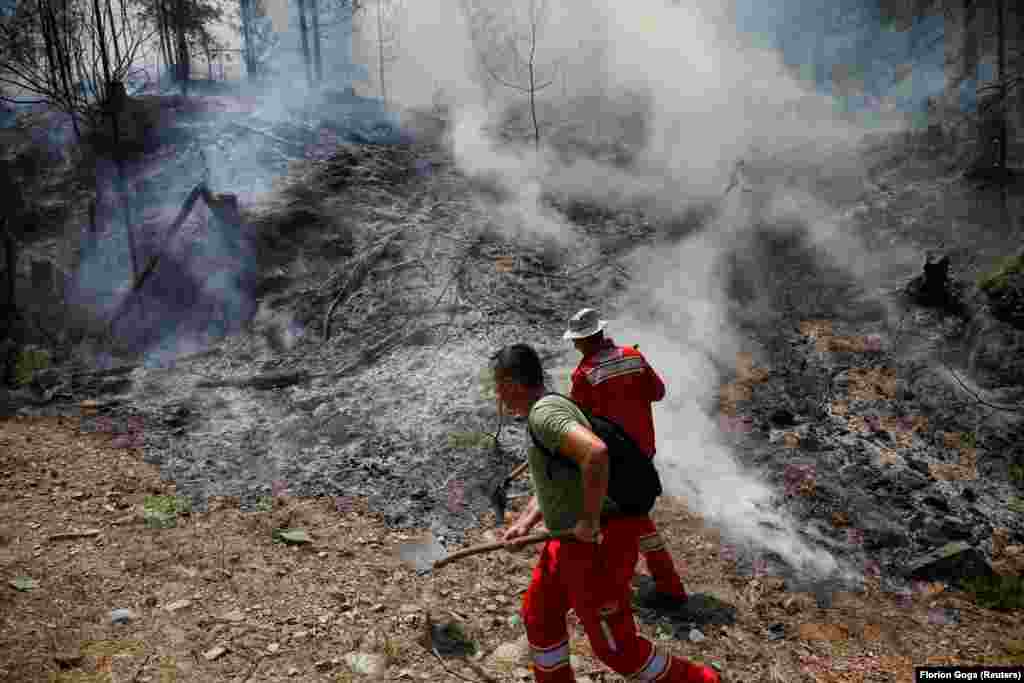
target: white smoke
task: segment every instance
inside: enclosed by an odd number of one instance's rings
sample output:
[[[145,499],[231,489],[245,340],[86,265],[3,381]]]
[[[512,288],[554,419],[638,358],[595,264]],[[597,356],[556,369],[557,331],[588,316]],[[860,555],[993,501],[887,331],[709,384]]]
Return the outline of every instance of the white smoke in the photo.
[[[686,496],[693,507],[732,536],[778,553],[792,564],[825,575],[838,568],[830,554],[811,548],[798,537],[794,521],[766,508],[772,490],[737,465],[716,424],[698,406],[716,394],[722,381],[717,368],[734,366],[737,353],[753,350],[731,325],[724,290],[723,258],[748,248],[760,222],[788,220],[806,227],[806,240],[821,253],[824,261],[845,270],[862,282],[872,282],[912,257],[908,253],[871,254],[806,178],[828,177],[833,191],[851,197],[863,190],[863,171],[856,161],[856,144],[866,132],[880,132],[877,116],[870,130],[837,113],[836,102],[798,81],[776,50],[764,48],[738,32],[728,4],[705,0],[612,2],[572,0],[550,5],[536,48],[537,66],[542,79],[555,72],[555,86],[538,94],[545,140],[569,124],[607,130],[606,110],[630,113],[644,135],[640,153],[627,168],[587,158],[563,163],[551,147],[501,142],[495,134],[510,106],[523,109],[527,95],[498,85],[475,65],[479,54],[500,43],[472,39],[471,6],[508,35],[510,25],[526,30],[525,15],[496,0],[411,3],[408,22],[396,40],[401,52],[388,74],[391,89],[409,106],[429,107],[437,90],[443,90],[452,108],[451,148],[463,173],[500,185],[507,197],[494,214],[510,233],[520,237],[524,230],[571,245],[579,242],[574,228],[540,204],[541,190],[553,190],[614,207],[637,199],[674,213],[707,199],[719,201],[717,218],[704,230],[669,248],[643,249],[634,254],[635,277],[628,310],[618,321],[667,380],[670,397],[657,407],[659,462],[669,492]],[[756,193],[739,188],[719,200],[737,160],[808,169],[803,176],[761,181]],[[906,119],[894,114],[885,130],[903,128]],[[765,321],[771,312],[755,309]]]

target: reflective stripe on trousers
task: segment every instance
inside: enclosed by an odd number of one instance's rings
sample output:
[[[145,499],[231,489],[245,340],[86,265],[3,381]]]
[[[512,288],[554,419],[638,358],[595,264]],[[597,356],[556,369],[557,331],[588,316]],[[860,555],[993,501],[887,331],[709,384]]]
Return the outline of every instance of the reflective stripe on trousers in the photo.
[[[530,647],[531,655],[534,665],[541,671],[546,672],[550,672],[563,666],[567,666],[570,662],[570,648],[568,638],[561,643],[552,647],[544,648],[536,647],[531,642]]]
[[[658,681],[666,674],[670,665],[670,661],[668,657],[657,650],[657,648],[653,648],[647,662],[641,670],[627,677],[628,681],[647,682]]]

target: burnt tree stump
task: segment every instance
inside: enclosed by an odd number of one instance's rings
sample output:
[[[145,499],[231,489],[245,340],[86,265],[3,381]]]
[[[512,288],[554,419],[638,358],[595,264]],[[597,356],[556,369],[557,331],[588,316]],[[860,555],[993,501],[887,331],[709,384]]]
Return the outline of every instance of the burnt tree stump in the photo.
[[[949,255],[927,254],[923,265],[922,273],[912,279],[907,285],[905,289],[906,294],[916,303],[923,306],[941,308],[953,311],[961,310],[960,298],[958,288],[954,282],[949,276],[950,262]]]

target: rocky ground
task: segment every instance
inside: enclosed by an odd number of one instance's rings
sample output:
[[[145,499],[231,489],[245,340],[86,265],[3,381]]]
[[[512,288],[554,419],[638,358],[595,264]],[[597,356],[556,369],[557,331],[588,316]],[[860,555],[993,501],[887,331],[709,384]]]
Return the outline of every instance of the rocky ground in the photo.
[[[113,666],[125,680],[160,680],[173,668],[180,680],[346,680],[370,669],[391,680],[516,680],[527,674],[515,610],[528,580],[531,554],[482,556],[448,568],[437,578],[420,578],[397,560],[397,544],[428,529],[450,547],[485,539],[495,525],[486,494],[520,459],[526,442],[520,424],[498,425],[485,368],[488,354],[503,343],[526,341],[540,348],[555,384],[563,383],[577,358],[559,339],[566,314],[594,300],[622,305],[632,277],[623,243],[659,245],[679,239],[680,227],[634,211],[605,216],[552,198],[555,207],[576,218],[581,248],[573,252],[491,231],[487,190],[462,178],[441,149],[427,145],[349,147],[293,170],[272,196],[244,206],[244,216],[275,257],[260,272],[255,319],[239,333],[186,356],[180,338],[142,357],[106,357],[105,370],[72,361],[39,376],[35,387],[7,398],[17,416],[1,423],[4,526],[0,550],[5,579],[4,679],[33,681],[60,670],[61,680]],[[1020,383],[986,365],[987,338],[1015,344],[1013,326],[988,316],[981,333],[970,328],[986,311],[973,282],[1014,245],[1015,233],[977,209],[985,196],[947,174],[908,173],[905,164],[875,175],[860,196],[841,199],[853,223],[872,248],[943,249],[973,305],[973,320],[915,303],[901,291],[914,272],[893,269],[870,292],[838,270],[824,270],[805,239],[767,227],[756,238],[771,268],[736,270],[736,322],[742,329],[744,308],[779,310],[779,325],[750,329],[751,355],[738,361],[709,405],[740,463],[761,470],[811,542],[866,570],[860,586],[807,585],[777,558],[723,539],[675,498],[660,503],[656,517],[694,593],[713,596],[736,609],[725,624],[641,614],[642,629],[674,651],[723,664],[729,680],[901,680],[923,661],[1020,662],[1021,643],[1006,634],[1019,613],[986,610],[952,584],[962,575],[989,566],[1002,575],[1021,574],[1024,541]],[[455,620],[479,644],[476,657],[437,657],[428,624]],[[166,529],[145,516],[146,496],[173,493],[191,502]],[[595,663],[577,636],[578,670],[593,680],[617,680]],[[305,529],[309,543],[274,543],[275,529]],[[79,538],[53,537],[70,530],[90,532]],[[530,491],[521,480],[512,495]]]

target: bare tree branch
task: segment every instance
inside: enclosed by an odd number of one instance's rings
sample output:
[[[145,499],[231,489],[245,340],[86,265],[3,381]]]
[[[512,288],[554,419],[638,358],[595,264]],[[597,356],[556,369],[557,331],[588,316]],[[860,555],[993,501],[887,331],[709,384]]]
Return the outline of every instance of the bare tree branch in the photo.
[[[527,95],[534,132],[535,145],[540,146],[540,129],[536,108],[536,93],[551,86],[555,81],[554,75],[538,84],[537,45],[547,7],[546,1],[530,0],[528,18],[529,26],[525,36],[512,29],[499,29],[493,13],[486,10],[471,0],[462,0],[460,7],[473,29],[473,40],[476,45],[479,66],[489,78],[500,85]],[[488,57],[486,50],[502,44],[511,62],[510,67],[515,76],[514,80],[500,74]],[[525,56],[520,50],[519,40],[527,41],[529,49]],[[553,72],[559,71],[557,63]]]
[[[482,62],[483,67],[494,80],[505,86],[525,93],[530,91],[528,88],[506,81],[497,75],[497,74],[486,62]]]

